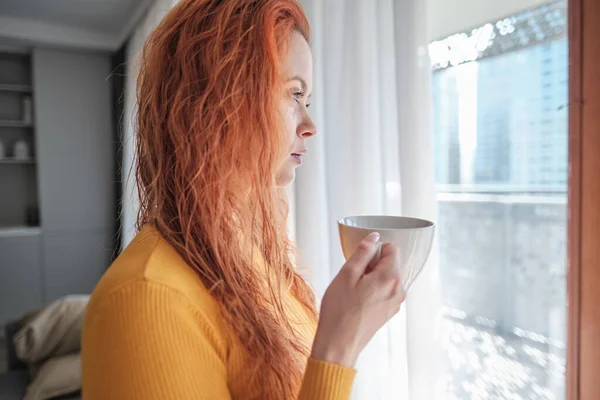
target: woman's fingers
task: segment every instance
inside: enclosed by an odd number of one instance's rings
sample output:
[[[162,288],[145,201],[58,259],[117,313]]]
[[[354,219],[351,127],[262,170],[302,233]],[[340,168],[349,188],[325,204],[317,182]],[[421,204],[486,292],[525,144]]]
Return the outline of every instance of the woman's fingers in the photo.
[[[352,285],[355,285],[363,275],[372,258],[375,256],[378,250],[378,243],[380,236],[378,232],[372,232],[361,241],[353,254],[350,258],[344,265],[340,271],[340,275],[348,277],[350,280]]]
[[[406,293],[404,289],[404,286],[400,280],[398,279],[395,284],[390,291],[388,295],[383,301],[384,306],[387,310],[387,316],[386,321],[388,321],[400,311],[402,303],[403,303],[406,297]]]
[[[405,300],[406,298],[406,293],[403,282],[399,279],[398,279],[396,284],[393,287],[390,293],[389,301],[398,306],[398,311],[400,306]]]
[[[381,247],[381,258],[390,257],[394,258],[395,257],[399,259],[400,253],[400,252],[399,248],[391,243],[383,243]]]
[[[398,248],[391,244],[387,243],[382,245],[381,252],[381,257],[372,272],[363,278],[364,283],[369,286],[371,290],[375,291],[376,297],[380,299],[392,299],[390,298],[401,296],[404,291],[401,279],[400,266],[400,252]]]

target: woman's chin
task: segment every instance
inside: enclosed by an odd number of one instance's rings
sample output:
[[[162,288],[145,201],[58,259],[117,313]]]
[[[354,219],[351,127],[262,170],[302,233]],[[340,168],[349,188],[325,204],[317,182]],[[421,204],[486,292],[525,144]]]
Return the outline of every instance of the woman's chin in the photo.
[[[276,184],[278,187],[282,187],[286,186],[290,184],[294,181],[295,177],[295,168],[283,168],[278,175],[276,180]]]

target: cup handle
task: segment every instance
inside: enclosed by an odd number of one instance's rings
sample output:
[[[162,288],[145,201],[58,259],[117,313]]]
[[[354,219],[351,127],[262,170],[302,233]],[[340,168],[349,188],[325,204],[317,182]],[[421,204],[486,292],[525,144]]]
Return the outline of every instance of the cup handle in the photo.
[[[382,246],[381,242],[377,242],[377,250],[375,254],[371,260],[370,261],[366,269],[366,273],[367,273],[371,272],[379,261],[381,257],[381,250]]]

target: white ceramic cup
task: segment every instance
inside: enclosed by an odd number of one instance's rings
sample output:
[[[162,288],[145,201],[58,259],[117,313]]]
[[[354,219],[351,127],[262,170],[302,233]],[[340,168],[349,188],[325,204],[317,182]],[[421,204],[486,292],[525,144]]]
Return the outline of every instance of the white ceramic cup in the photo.
[[[380,243],[392,243],[400,249],[401,263],[401,278],[406,292],[408,290],[421,271],[427,260],[431,250],[435,231],[435,224],[430,221],[415,218],[392,216],[352,216],[339,219],[338,224],[343,254],[347,261],[354,252],[357,246],[362,239],[372,232],[377,232],[381,235]],[[379,259],[381,250],[379,250],[370,264],[374,265]]]

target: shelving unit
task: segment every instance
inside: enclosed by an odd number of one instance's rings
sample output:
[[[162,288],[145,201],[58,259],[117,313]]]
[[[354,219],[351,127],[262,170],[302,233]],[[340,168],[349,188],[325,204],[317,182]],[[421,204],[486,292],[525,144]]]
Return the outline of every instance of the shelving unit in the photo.
[[[35,155],[35,130],[31,108],[33,103],[32,68],[31,55],[27,53],[16,53],[0,52],[0,142],[4,151],[0,156],[0,223],[0,237],[6,237],[12,234],[19,235],[23,234],[23,227],[27,227],[28,215],[33,208],[38,208],[38,176]],[[30,158],[26,159],[15,158],[15,143],[24,141],[27,145]]]

